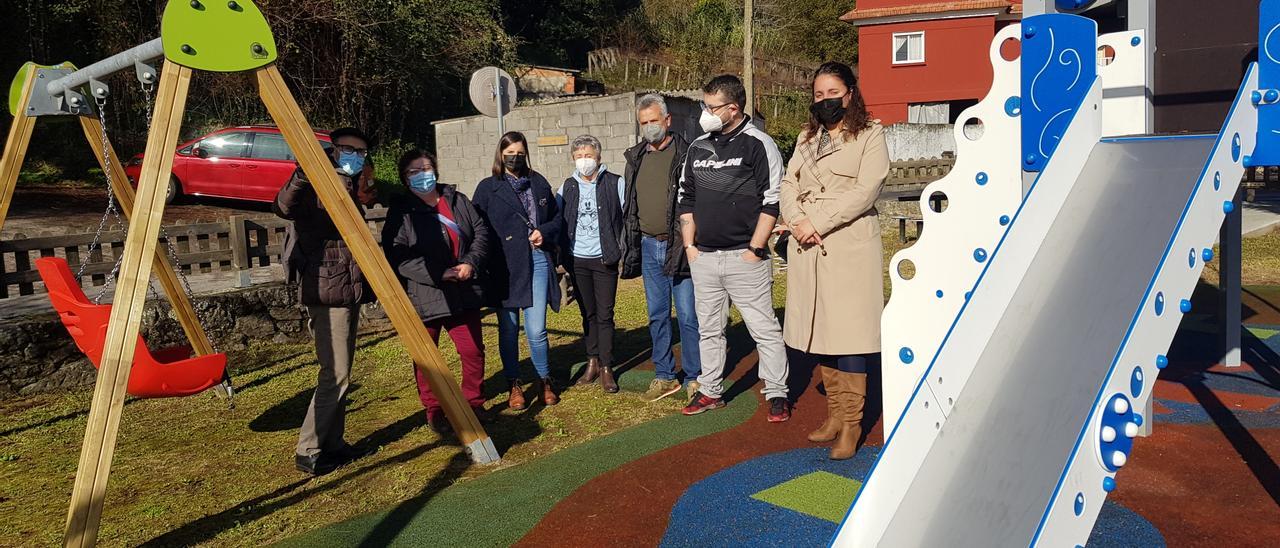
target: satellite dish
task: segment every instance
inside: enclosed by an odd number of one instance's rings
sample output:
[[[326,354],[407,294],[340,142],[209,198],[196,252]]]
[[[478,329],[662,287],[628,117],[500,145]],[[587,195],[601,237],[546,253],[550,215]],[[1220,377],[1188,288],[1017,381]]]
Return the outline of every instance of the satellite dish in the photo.
[[[481,114],[490,117],[500,117],[510,112],[513,106],[517,95],[517,91],[514,79],[507,73],[496,67],[486,67],[476,71],[471,77],[469,88],[469,96],[472,103]],[[501,102],[497,101],[498,90],[501,90]],[[496,85],[500,81],[500,86]]]

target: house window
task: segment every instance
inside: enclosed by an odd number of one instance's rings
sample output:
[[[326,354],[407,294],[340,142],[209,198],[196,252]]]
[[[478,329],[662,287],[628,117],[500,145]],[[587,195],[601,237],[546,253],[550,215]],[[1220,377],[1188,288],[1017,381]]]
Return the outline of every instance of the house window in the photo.
[[[924,32],[911,32],[907,33],[893,33],[893,64],[903,64],[922,63],[925,61],[924,50]]]

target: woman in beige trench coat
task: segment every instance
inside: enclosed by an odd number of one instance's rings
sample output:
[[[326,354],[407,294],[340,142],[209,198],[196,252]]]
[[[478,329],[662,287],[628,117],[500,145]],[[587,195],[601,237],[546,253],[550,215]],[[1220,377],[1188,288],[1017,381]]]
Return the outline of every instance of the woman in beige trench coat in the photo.
[[[783,178],[781,189],[781,214],[793,233],[788,249],[786,316],[784,335],[791,362],[819,363],[828,398],[828,419],[808,437],[813,442],[834,442],[830,455],[833,460],[853,457],[861,434],[862,409],[865,401],[867,368],[879,363],[881,314],[883,309],[882,246],[876,201],[888,173],[889,160],[882,126],[870,119],[851,69],[842,63],[827,62],[816,71],[813,83],[814,101],[809,124],[804,129]]]

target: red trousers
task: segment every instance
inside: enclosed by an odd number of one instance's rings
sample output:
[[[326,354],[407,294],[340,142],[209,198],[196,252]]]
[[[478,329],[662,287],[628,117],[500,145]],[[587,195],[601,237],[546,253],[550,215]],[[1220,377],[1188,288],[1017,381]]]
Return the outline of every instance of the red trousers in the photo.
[[[485,401],[481,388],[484,377],[485,358],[482,331],[481,315],[479,311],[467,311],[459,314],[424,322],[434,342],[438,343],[441,330],[447,331],[456,348],[462,364],[462,380],[461,389],[464,396],[472,407],[482,406]],[[434,396],[425,377],[415,365],[414,369],[420,400],[428,412],[440,409],[440,405]]]

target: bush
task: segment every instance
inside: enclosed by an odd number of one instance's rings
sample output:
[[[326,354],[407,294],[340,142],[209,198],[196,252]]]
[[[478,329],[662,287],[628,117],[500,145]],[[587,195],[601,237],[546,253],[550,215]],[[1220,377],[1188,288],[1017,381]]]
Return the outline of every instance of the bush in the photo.
[[[370,160],[373,164],[375,177],[374,186],[380,202],[384,205],[388,205],[393,200],[409,193],[400,182],[398,170],[398,162],[401,155],[415,145],[395,139],[393,139],[379,145],[371,154]]]

